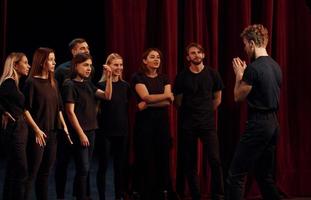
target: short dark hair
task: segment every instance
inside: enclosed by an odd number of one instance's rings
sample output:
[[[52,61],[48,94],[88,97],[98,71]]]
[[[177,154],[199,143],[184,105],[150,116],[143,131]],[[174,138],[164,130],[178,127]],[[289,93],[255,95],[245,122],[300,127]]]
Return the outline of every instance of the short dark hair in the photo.
[[[203,47],[199,44],[194,42],[193,42],[189,44],[188,44],[186,48],[185,49],[185,54],[188,55],[189,51],[189,50],[191,47],[195,47],[199,49],[201,52],[205,53],[205,51]]]
[[[68,46],[69,46],[69,50],[72,50],[76,45],[77,44],[83,43],[87,41],[83,38],[76,38],[74,39],[70,42]]]

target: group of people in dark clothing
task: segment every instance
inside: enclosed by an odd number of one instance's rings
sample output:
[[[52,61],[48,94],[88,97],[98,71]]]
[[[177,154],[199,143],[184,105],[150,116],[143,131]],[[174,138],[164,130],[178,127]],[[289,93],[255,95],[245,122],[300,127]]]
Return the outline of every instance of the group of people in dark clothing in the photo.
[[[117,53],[109,54],[103,68],[102,75],[98,83],[91,82],[94,71],[92,59],[87,42],[81,38],[77,38],[70,42],[69,46],[73,59],[55,68],[55,52],[48,48],[38,48],[34,54],[31,68],[24,53],[12,53],[7,57],[0,80],[0,110],[2,117],[2,128],[9,137],[7,169],[4,186],[3,199],[26,200],[31,199],[32,189],[34,184],[36,199],[48,199],[48,179],[50,170],[55,162],[55,176],[57,199],[65,199],[65,192],[68,164],[72,156],[75,162],[74,195],[77,200],[91,199],[89,170],[94,148],[96,149],[99,164],[96,178],[99,199],[105,200],[106,171],[110,153],[113,159],[115,194],[117,200],[129,198],[128,178],[126,174],[128,159],[129,128],[128,119],[128,112],[130,97],[135,96],[137,108],[133,133],[134,169],[130,197],[134,199],[147,200],[172,199],[172,185],[170,177],[170,150],[171,144],[168,107],[174,103],[178,107],[179,116],[179,136],[178,152],[183,155],[183,168],[193,200],[201,200],[197,169],[197,146],[198,138],[207,148],[208,154],[207,158],[211,167],[211,196],[212,200],[225,199],[241,199],[244,179],[250,170],[254,170],[256,179],[264,199],[280,199],[272,175],[275,149],[279,128],[277,117],[281,79],[280,66],[267,54],[268,32],[264,26],[257,24],[246,27],[241,35],[245,50],[252,62],[248,65],[239,58],[234,58],[232,63],[236,78],[234,90],[234,99],[239,102],[247,98],[249,111],[245,133],[242,135],[225,182],[223,175],[219,150],[219,144],[214,114],[221,102],[223,83],[217,71],[203,64],[205,52],[200,44],[190,43],[186,48],[186,58],[190,65],[177,75],[173,87],[168,77],[160,72],[163,58],[160,49],[150,48],[142,54],[142,63],[129,84],[123,78],[123,58]],[[29,75],[23,87],[19,86],[20,77]]]

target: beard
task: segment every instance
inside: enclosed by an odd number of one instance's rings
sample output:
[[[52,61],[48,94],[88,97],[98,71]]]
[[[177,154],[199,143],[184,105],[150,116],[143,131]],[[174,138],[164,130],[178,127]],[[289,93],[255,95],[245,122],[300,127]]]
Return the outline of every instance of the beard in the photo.
[[[202,59],[193,59],[195,60],[190,60],[190,62],[194,65],[200,65],[202,63]]]

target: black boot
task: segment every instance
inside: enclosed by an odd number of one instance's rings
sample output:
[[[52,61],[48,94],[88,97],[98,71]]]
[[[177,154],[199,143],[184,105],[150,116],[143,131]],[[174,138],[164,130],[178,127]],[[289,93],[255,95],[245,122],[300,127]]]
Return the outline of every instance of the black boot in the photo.
[[[169,200],[169,196],[168,198],[169,195],[167,190],[162,191],[160,192],[160,196],[159,200]]]
[[[141,200],[140,194],[139,193],[134,191],[133,193],[132,191],[131,200]]]

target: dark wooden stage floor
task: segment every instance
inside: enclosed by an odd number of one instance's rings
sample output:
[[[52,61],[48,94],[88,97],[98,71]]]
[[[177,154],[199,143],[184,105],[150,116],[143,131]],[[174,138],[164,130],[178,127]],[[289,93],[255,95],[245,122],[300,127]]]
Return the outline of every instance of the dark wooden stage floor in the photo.
[[[69,200],[74,200],[74,199],[71,194],[72,194],[72,189],[74,173],[74,166],[73,162],[71,162],[69,167],[68,174],[68,181],[66,189],[66,199]],[[92,200],[97,200],[98,198],[96,184],[95,179],[95,175],[97,167],[95,160],[92,164],[91,173],[91,184],[92,196]],[[106,186],[107,195],[106,199],[109,200],[114,200],[114,193],[113,184],[112,173],[112,169],[113,168],[109,167],[108,176],[108,180],[109,180]],[[54,200],[56,199],[55,187],[54,178],[54,169],[51,175],[50,174],[49,195],[50,195],[49,199]],[[2,192],[4,175],[5,161],[3,158],[0,158],[0,199],[2,199]],[[292,200],[311,200],[311,197],[303,197],[305,198],[299,197],[301,198],[289,198]]]

